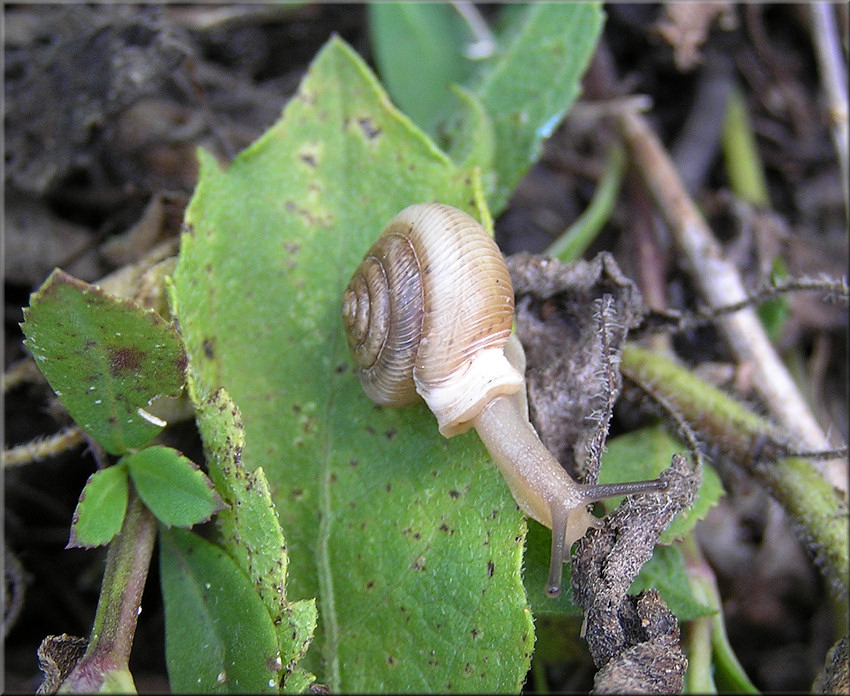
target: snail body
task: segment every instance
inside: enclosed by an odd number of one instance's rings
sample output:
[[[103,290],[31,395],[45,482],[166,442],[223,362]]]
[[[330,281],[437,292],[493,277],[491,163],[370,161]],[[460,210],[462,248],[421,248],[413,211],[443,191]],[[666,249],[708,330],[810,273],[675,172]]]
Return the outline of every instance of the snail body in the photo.
[[[586,507],[599,499],[661,489],[662,483],[655,481],[600,485],[576,483],[541,442],[526,413],[521,347],[510,345],[514,306],[513,290],[506,264],[493,238],[472,218],[460,210],[441,204],[416,204],[404,209],[389,222],[366,255],[345,290],[342,309],[345,331],[362,386],[371,400],[383,406],[401,407],[424,400],[437,419],[440,432],[447,438],[474,427],[508,484],[522,512],[553,530],[551,562],[547,593],[554,597],[560,593],[563,564],[573,543],[599,522]]]

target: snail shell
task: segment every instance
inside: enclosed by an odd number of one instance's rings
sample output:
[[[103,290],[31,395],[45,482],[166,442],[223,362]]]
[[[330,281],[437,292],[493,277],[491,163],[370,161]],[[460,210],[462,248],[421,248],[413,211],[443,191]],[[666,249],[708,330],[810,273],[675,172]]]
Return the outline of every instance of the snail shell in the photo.
[[[514,308],[513,289],[505,262],[494,240],[470,215],[443,204],[416,204],[404,209],[387,224],[379,238],[368,252],[345,290],[342,313],[348,344],[354,356],[361,385],[373,401],[384,406],[403,406],[424,399],[436,416],[441,433],[448,437],[468,429],[471,421],[496,395],[517,393],[524,379],[508,362],[503,349],[511,334]]]

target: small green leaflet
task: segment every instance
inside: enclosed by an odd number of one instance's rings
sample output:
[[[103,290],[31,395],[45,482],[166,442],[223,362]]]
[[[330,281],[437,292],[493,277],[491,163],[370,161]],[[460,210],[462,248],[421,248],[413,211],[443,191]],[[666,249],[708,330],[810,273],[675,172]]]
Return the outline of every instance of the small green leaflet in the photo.
[[[70,539],[66,548],[95,547],[109,543],[120,530],[125,516],[128,500],[127,471],[124,466],[114,465],[96,472],[90,476],[80,496],[73,518]]]
[[[176,450],[162,446],[152,446],[123,458],[122,462],[127,468],[140,497],[161,523],[167,525],[187,528],[209,520],[214,514],[226,506],[214,489],[211,481],[195,464]]]
[[[161,431],[165,424],[144,410],[152,399],[158,395],[177,396],[181,392],[186,364],[186,356],[177,330],[155,313],[127,300],[118,299],[57,269],[31,297],[30,306],[24,309],[25,320],[21,326],[26,338],[25,343],[48,382],[75,421],[111,454],[123,454],[147,443]]]

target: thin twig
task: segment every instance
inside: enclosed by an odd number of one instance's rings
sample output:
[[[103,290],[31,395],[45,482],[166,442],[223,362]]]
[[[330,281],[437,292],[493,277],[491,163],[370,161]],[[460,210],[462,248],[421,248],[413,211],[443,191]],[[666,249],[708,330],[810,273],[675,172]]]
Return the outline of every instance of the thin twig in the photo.
[[[732,305],[747,300],[747,293],[737,268],[723,256],[722,249],[686,191],[659,139],[642,116],[634,113],[622,113],[618,123],[631,152],[633,161],[666,220],[678,247],[688,260],[692,274],[704,299],[713,307]],[[772,345],[754,309],[746,307],[717,322],[738,361],[752,365],[755,373],[755,385],[765,403],[784,427],[797,435],[807,449],[824,450],[832,446]],[[821,473],[834,485],[847,492],[846,462],[838,462],[832,466],[824,466]]]
[[[14,446],[4,450],[2,458],[3,468],[28,464],[55,456],[76,446],[85,440],[84,434],[79,427],[71,426],[47,437],[36,439],[30,442]]]
[[[846,212],[850,213],[850,205],[848,201],[848,185],[850,178],[848,171],[848,118],[847,71],[843,52],[834,19],[833,3],[817,2],[808,6],[811,14],[813,38],[823,85],[829,105],[829,114],[833,139],[835,144],[841,169]]]
[[[847,303],[850,296],[846,278],[836,279],[825,276],[812,277],[808,276],[772,280],[749,294],[745,300],[725,306],[715,308],[700,306],[693,312],[683,312],[675,310],[659,311],[650,311],[637,333],[682,332],[714,322],[719,317],[737,312],[746,307],[754,307],[778,296],[793,292],[819,292],[825,294],[824,301]]]

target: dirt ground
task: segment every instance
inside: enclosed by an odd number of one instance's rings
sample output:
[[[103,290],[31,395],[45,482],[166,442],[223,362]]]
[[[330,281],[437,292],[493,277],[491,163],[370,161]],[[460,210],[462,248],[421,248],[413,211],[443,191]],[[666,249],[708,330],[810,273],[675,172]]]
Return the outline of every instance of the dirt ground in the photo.
[[[18,324],[29,297],[56,265],[91,283],[136,258],[162,240],[175,239],[196,179],[196,148],[203,147],[223,158],[233,157],[275,121],[319,47],[335,32],[370,61],[366,8],[356,4],[152,6],[128,5],[77,6],[5,5],[4,368],[19,370],[26,357]],[[530,171],[497,223],[497,240],[505,253],[540,252],[587,207],[601,173],[614,132],[586,127],[592,104],[636,94],[652,98],[651,120],[710,224],[751,287],[757,287],[778,257],[791,275],[847,275],[848,251],[845,198],[807,5],[717,5],[690,19],[674,18],[659,5],[610,5],[601,46],[585,79],[582,101],[548,142],[541,162]],[[751,481],[732,471],[720,470],[730,494],[701,528],[700,542],[719,579],[730,640],[753,682],[764,691],[809,690],[829,646],[837,639],[835,615],[823,583],[777,506]],[[5,691],[33,691],[40,681],[35,649],[47,634],[89,634],[103,569],[103,550],[65,550],[72,512],[95,462],[83,445],[26,466],[5,467]],[[820,422],[841,444],[847,441],[847,309],[802,292],[789,298],[790,315],[776,341],[798,379],[805,384]],[[669,235],[634,177],[628,174],[612,218],[587,256],[607,248],[658,308],[693,308],[697,300],[686,270],[670,250]],[[733,197],[720,152],[720,130],[729,89],[741,88],[767,177],[770,205],[757,209]],[[28,376],[4,390],[6,448],[54,433],[69,423],[42,380]],[[151,573],[130,667],[140,691],[166,691],[162,610],[155,567]],[[731,356],[717,332],[708,327],[676,337],[678,354],[691,364],[704,363],[729,381]],[[197,461],[203,460],[194,426],[185,423],[169,430],[169,442]],[[550,689],[590,688],[565,676],[558,664],[545,664]],[[834,12],[845,50],[848,42],[848,9],[842,2]],[[638,245],[653,249],[653,276],[636,260]],[[745,399],[757,399],[740,371],[732,377]],[[485,18],[500,8],[484,5]]]

